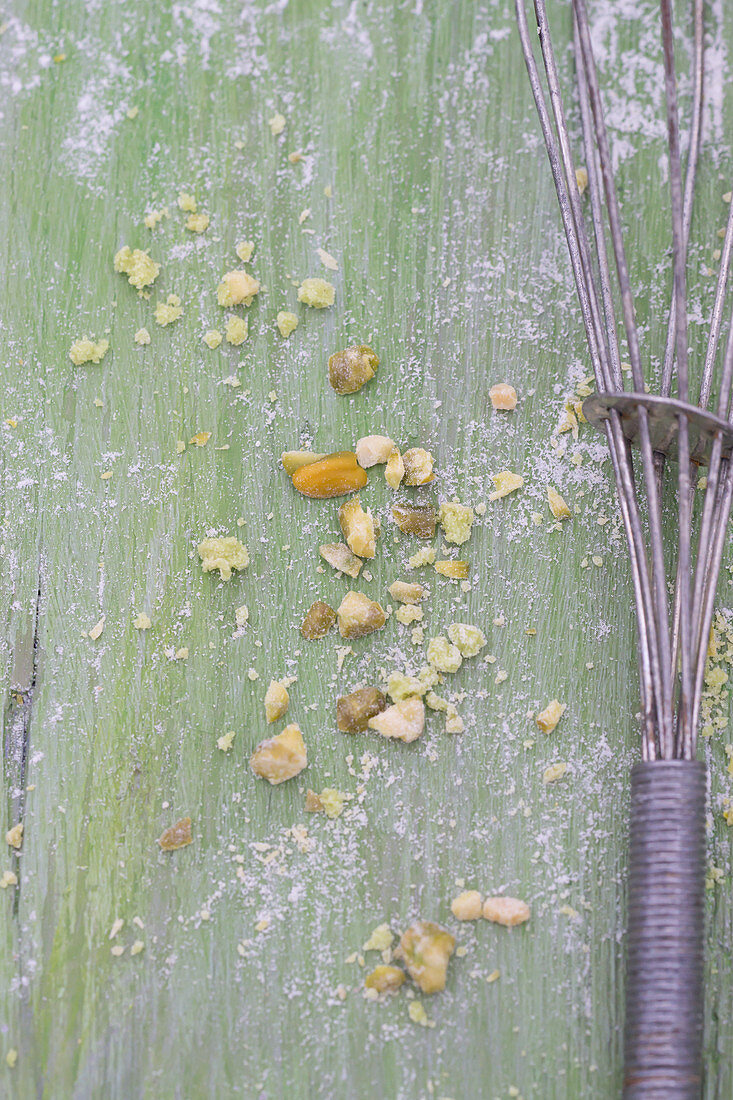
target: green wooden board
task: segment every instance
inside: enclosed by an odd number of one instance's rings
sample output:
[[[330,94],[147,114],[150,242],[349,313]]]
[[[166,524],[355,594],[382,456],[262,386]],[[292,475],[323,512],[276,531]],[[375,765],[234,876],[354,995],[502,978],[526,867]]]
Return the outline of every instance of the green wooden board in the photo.
[[[638,757],[637,686],[630,584],[603,444],[587,427],[559,458],[550,443],[566,398],[588,370],[564,243],[509,4],[195,0],[185,4],[18,0],[0,40],[1,615],[5,758],[0,829],[24,821],[22,854],[2,856],[20,883],[0,892],[0,1093],[21,1098],[338,1098],[615,1097],[620,1079],[627,768]],[[420,667],[422,651],[394,620],[337,666],[337,637],[305,644],[296,627],[314,598],[339,603],[348,582],[318,569],[318,544],[337,538],[336,503],[298,499],[278,465],[280,452],[307,443],[328,452],[373,431],[431,449],[437,460],[436,498],[484,502],[500,468],[524,473],[522,493],[489,506],[467,543],[471,591],[431,576],[426,638],[458,619],[483,626],[497,663],[469,660],[444,690],[463,693],[464,734],[448,736],[434,713],[421,742],[405,747],[335,730],[334,696],[386,669]],[[645,347],[659,350],[670,279],[655,4],[645,2],[597,8],[602,76],[608,93]],[[363,969],[346,960],[385,919],[398,931],[417,915],[443,922],[466,952],[451,962],[447,991],[423,1001],[434,1028],[411,1023],[406,990],[382,1005],[363,1000]],[[723,75],[733,24],[717,2],[708,13],[712,89],[691,252],[692,341],[698,358],[714,286],[716,231],[724,218],[733,112]],[[710,893],[706,1097],[732,1092],[730,838],[720,809],[731,790],[721,732],[708,750],[712,775],[710,857],[725,877]],[[278,789],[254,779],[246,760],[266,731],[261,700],[269,678],[295,674],[289,717],[301,724],[310,751],[308,772]],[[266,288],[251,308],[249,342],[210,351],[200,337],[223,320],[213,292],[242,238],[256,241],[251,268]],[[449,912],[460,879],[486,893],[503,890],[531,901],[532,921],[512,933],[484,922],[460,927]],[[417,546],[392,534],[389,491],[377,469],[363,495],[384,522],[379,554],[360,588],[381,601]],[[377,378],[357,396],[339,399],[326,384],[327,355],[353,341],[372,343],[382,360]],[[211,532],[244,538],[252,564],[225,584],[202,572],[194,547]],[[112,255],[123,244],[149,249],[164,266],[149,303],[112,271]],[[317,246],[337,257],[335,308],[320,313],[297,306],[293,281],[321,273]],[[337,821],[304,814],[304,789],[335,786],[355,796]],[[193,818],[194,844],[164,857],[155,838],[183,814]],[[111,340],[102,364],[73,367],[69,344],[87,333]],[[175,197],[192,190],[212,221],[200,239],[186,232]],[[506,378],[518,386],[521,406],[509,418],[489,412],[488,386]],[[579,510],[562,531],[552,530],[544,496],[549,481]],[[531,715],[556,695],[569,705],[555,734],[538,737]],[[167,330],[153,324],[154,301],[178,293],[185,316]],[[273,328],[278,309],[297,308],[302,323],[286,343]],[[557,760],[570,764],[566,779],[545,788],[542,771]],[[143,226],[145,211],[167,204],[172,216],[152,232]],[[210,444],[176,454],[176,441],[210,430]],[[568,37],[568,5],[556,3],[555,26]],[[279,139],[266,126],[277,109],[288,119]],[[216,749],[218,735],[238,731],[231,755]],[[248,604],[250,624],[237,635],[234,608]],[[83,636],[104,613],[107,626],[97,642]],[[302,851],[292,827],[306,827],[313,850]],[[143,609],[154,623],[146,634],[131,625]],[[141,324],[151,329],[150,346],[132,343]],[[719,601],[732,602],[727,570]],[[186,645],[187,662],[165,655]]]

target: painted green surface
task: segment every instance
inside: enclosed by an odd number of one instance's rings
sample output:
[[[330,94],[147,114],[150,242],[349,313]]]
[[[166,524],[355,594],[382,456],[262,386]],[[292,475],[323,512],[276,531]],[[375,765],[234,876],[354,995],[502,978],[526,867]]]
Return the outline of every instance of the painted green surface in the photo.
[[[625,557],[602,443],[586,428],[558,459],[550,443],[566,398],[588,370],[565,251],[509,5],[415,1],[144,4],[19,0],[0,40],[0,336],[0,414],[2,483],[0,553],[5,758],[0,828],[24,821],[23,854],[1,858],[21,881],[0,894],[0,1092],[19,1098],[451,1098],[610,1098],[618,1093],[622,991],[623,875],[628,765],[637,757],[634,631]],[[435,497],[485,501],[493,471],[519,469],[527,480],[522,494],[490,506],[467,543],[471,592],[432,576],[425,637],[457,620],[481,624],[497,662],[469,661],[444,691],[465,691],[463,736],[447,736],[433,713],[423,741],[407,747],[335,730],[334,696],[388,668],[421,666],[420,651],[396,622],[354,646],[339,672],[335,638],[305,644],[296,628],[313,598],[339,603],[347,581],[318,571],[317,545],[337,538],[336,504],[297,499],[278,465],[280,451],[306,443],[326,452],[384,430],[402,445],[426,444],[437,458]],[[602,10],[603,77],[611,94],[635,283],[652,290],[639,305],[646,346],[659,347],[668,282],[666,195],[660,167],[659,68],[653,3]],[[406,990],[384,1005],[364,1002],[359,964],[344,961],[384,919],[397,931],[417,915],[446,923],[468,951],[452,961],[447,991],[424,1001],[434,1029],[410,1022]],[[719,808],[733,785],[725,770],[724,731],[710,753],[713,779],[711,858],[726,876],[710,895],[706,1096],[728,1097],[732,1089],[730,842]],[[716,4],[709,14],[714,86],[693,236],[692,315],[703,320],[715,282],[707,273],[725,210],[731,107],[720,68],[733,37]],[[246,759],[266,730],[261,699],[269,678],[295,674],[289,717],[303,726],[311,763],[301,778],[272,790],[251,776]],[[213,290],[243,237],[257,244],[251,268],[266,288],[251,308],[249,342],[210,352],[200,336],[223,321]],[[456,925],[449,911],[459,878],[487,893],[505,889],[532,902],[532,922],[521,930]],[[387,487],[376,469],[363,495],[384,522],[379,554],[359,588],[382,600],[416,546],[393,538]],[[326,385],[326,356],[352,341],[372,343],[382,360],[377,378],[357,396],[339,399]],[[238,534],[250,547],[251,567],[225,584],[201,572],[194,546],[208,533]],[[164,268],[148,303],[111,269],[121,244],[151,249]],[[317,246],[338,258],[335,308],[321,313],[297,307],[293,280],[323,273]],[[337,822],[303,813],[305,787],[336,786],[356,796]],[[112,348],[100,366],[72,367],[67,348],[82,334],[108,335]],[[204,237],[192,239],[175,204],[179,189],[192,190],[213,221]],[[193,818],[194,845],[163,857],[155,838],[183,814]],[[552,531],[544,497],[551,481],[579,511],[562,531]],[[522,400],[510,418],[489,413],[488,387],[509,378]],[[569,705],[552,736],[537,737],[531,715],[556,695]],[[185,317],[167,330],[152,322],[156,298],[180,294]],[[279,308],[297,308],[302,324],[286,343],[272,327]],[[168,205],[172,217],[151,233],[141,221],[148,208]],[[566,779],[545,789],[541,773],[558,759],[570,763]],[[175,449],[199,429],[213,432],[207,448]],[[273,139],[266,122],[277,109],[288,118],[284,136]],[[120,917],[123,956],[111,956],[110,927]],[[246,602],[250,625],[236,637],[233,610]],[[216,737],[237,730],[232,754],[218,752]],[[291,827],[306,827],[313,850],[300,851]],[[96,643],[83,636],[104,613],[107,627]],[[154,621],[145,635],[131,625],[141,609]],[[148,348],[131,341],[141,324],[153,334]],[[183,645],[191,651],[186,663],[165,655]],[[558,34],[567,33],[567,6],[559,5]],[[725,571],[720,603],[732,601]]]

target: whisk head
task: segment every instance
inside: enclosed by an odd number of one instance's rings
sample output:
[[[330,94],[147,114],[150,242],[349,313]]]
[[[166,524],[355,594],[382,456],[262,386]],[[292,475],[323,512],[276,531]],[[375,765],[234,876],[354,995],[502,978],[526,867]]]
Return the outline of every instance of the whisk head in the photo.
[[[660,21],[664,63],[673,267],[667,332],[659,394],[647,393],[615,179],[585,0],[572,0],[575,77],[573,95],[580,117],[589,206],[588,216],[580,193],[562,89],[549,28],[545,0],[533,0],[544,76],[540,75],[523,0],[516,0],[518,26],[528,73],[557,192],[597,390],[584,404],[584,414],[607,438],[629,552],[637,613],[644,760],[694,758],[708,642],[733,492],[731,398],[733,374],[733,316],[722,361],[715,409],[709,408],[719,348],[728,273],[733,247],[733,202],[726,231],[697,405],[691,404],[688,359],[686,261],[700,145],[704,93],[703,0],[692,1],[693,46],[692,113],[684,179],[682,165],[671,0],[660,0]],[[661,504],[667,458],[675,458],[678,536],[674,600],[670,609],[662,534]],[[692,555],[695,466],[707,466],[707,481],[697,533],[695,562]],[[633,390],[625,391],[617,323],[619,305]],[[639,495],[643,485],[647,519],[643,523]],[[640,473],[636,473],[630,444],[638,449]]]

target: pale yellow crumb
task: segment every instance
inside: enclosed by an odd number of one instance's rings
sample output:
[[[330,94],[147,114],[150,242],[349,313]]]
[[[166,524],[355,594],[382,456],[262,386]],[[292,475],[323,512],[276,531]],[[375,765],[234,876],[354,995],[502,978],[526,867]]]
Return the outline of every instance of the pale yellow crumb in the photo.
[[[279,311],[276,318],[276,325],[282,337],[287,338],[297,328],[299,321],[297,315],[289,311]]]
[[[561,704],[556,698],[549,703],[547,707],[536,716],[536,723],[540,730],[545,733],[550,733],[555,729],[566,709],[567,704]]]
[[[203,341],[210,349],[214,350],[220,346],[222,342],[222,334],[217,330],[208,330],[203,337]]]
[[[134,120],[138,116],[139,110],[139,106],[132,106],[126,110],[126,117],[130,120]]]
[[[207,431],[199,431],[193,435],[189,441],[190,444],[199,447],[206,446],[211,437],[212,433]]]
[[[106,620],[106,615],[102,615],[102,616],[90,630],[89,629],[88,635],[91,640],[97,640],[101,635],[104,629]]]
[[[330,307],[334,304],[335,296],[335,289],[333,285],[320,277],[306,278],[300,285],[297,294],[298,300],[307,306],[319,309]]]
[[[510,927],[526,922],[530,916],[530,907],[523,901],[516,898],[501,896],[487,898],[484,902],[482,912],[484,919]]]
[[[156,306],[154,314],[157,324],[164,327],[179,319],[182,315],[183,311],[180,298],[174,294],[170,294],[164,302],[160,300]]]
[[[568,766],[566,762],[559,762],[550,766],[544,770],[542,779],[544,786],[553,783],[564,777],[567,772]]]
[[[16,1066],[18,1059],[18,1051],[14,1048],[10,1048],[6,1054],[6,1062],[9,1068],[12,1069]]]
[[[489,494],[488,499],[491,502],[506,496],[522,487],[524,480],[522,476],[507,470],[498,473],[491,476],[495,486],[495,490]]]
[[[141,346],[150,344],[151,340],[150,334],[147,328],[142,327],[136,331],[133,338],[135,343]]]
[[[288,709],[289,703],[289,694],[286,687],[282,682],[271,680],[266,691],[264,699],[264,705],[267,724],[270,724],[284,715]]]
[[[338,271],[338,262],[334,257],[322,248],[318,248],[317,253],[318,257],[326,268],[333,271]]]
[[[299,726],[291,723],[279,734],[260,743],[251,757],[249,762],[252,770],[257,776],[265,779],[272,785],[277,785],[299,774],[307,765],[307,750]]]
[[[470,921],[479,919],[482,914],[482,898],[480,893],[475,890],[470,890],[461,892],[451,903],[451,909],[454,916],[461,921]]]
[[[515,388],[507,383],[497,383],[490,388],[489,394],[492,405],[494,409],[502,411],[511,411],[517,406],[517,394]]]
[[[129,283],[140,291],[154,282],[160,271],[161,265],[152,259],[147,252],[137,249],[132,250],[128,246],[124,246],[114,255],[114,271],[127,275]]]
[[[24,826],[22,821],[9,829],[6,833],[5,838],[7,845],[17,850],[21,848],[23,840]]]
[[[143,951],[145,946],[143,941],[138,939],[131,945],[130,952],[131,956],[135,956]]]
[[[197,213],[197,203],[194,196],[185,192],[180,192],[177,201],[179,207],[181,211],[189,213]]]
[[[198,213],[193,213],[189,215],[185,223],[185,228],[189,231],[198,234],[203,233],[208,227],[210,223],[210,218],[208,214],[202,212]]]
[[[226,340],[230,345],[239,346],[247,340],[248,334],[248,319],[240,317],[236,315],[230,315],[227,319],[225,329]]]
[[[457,545],[461,545],[469,539],[474,519],[474,512],[472,508],[454,501],[440,503],[439,512],[439,520],[444,532],[446,542]]]
[[[431,638],[428,643],[427,652],[427,658],[430,665],[440,672],[449,673],[455,673],[460,667],[463,659],[460,650],[446,638],[440,635]]]
[[[230,579],[233,570],[243,570],[249,565],[249,557],[247,549],[240,541],[233,537],[221,537],[219,538],[208,538],[199,543],[198,550],[204,572],[219,570],[222,581]]]
[[[109,341],[105,339],[98,341],[94,341],[86,337],[72,342],[69,352],[69,357],[76,367],[85,364],[83,363],[92,362],[98,365],[109,349]]]
[[[273,136],[278,136],[283,132],[286,126],[286,118],[280,113],[278,112],[268,119],[268,125]]]
[[[133,621],[134,628],[141,630],[147,630],[151,628],[152,624],[151,620],[147,614],[143,612],[140,612]]]
[[[582,197],[588,185],[588,173],[585,167],[581,166],[575,170],[576,184],[579,192]]]
[[[217,288],[217,299],[220,306],[230,308],[237,305],[249,306],[260,289],[260,282],[247,272],[241,269],[236,269],[225,273]]]
[[[236,626],[240,629],[244,628],[249,618],[249,613],[246,605],[243,605],[235,609],[235,620]]]
[[[17,885],[18,881],[17,875],[11,870],[5,870],[0,878],[0,889],[6,889],[12,886]]]
[[[236,245],[235,250],[237,257],[244,263],[248,263],[251,259],[255,246],[253,241],[241,241]]]
[[[227,753],[231,751],[236,734],[236,731],[229,731],[217,738],[217,745],[218,749],[225,753]]]
[[[547,490],[549,508],[555,519],[562,520],[570,518],[571,514],[570,509],[563,498],[557,490],[548,485]]]
[[[449,625],[447,633],[450,640],[459,650],[463,657],[475,657],[487,643],[485,635],[478,627],[465,623],[455,622]]]

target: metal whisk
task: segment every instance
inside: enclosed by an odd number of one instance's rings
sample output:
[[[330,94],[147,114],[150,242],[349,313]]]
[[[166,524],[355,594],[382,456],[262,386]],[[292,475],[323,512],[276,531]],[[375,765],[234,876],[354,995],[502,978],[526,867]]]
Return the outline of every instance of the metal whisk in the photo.
[[[731,386],[733,379],[733,315],[723,356],[714,411],[710,409],[733,240],[733,202],[727,225],[697,405],[691,404],[688,359],[686,263],[704,99],[703,0],[692,0],[692,120],[683,182],[671,0],[660,0],[660,27],[664,61],[672,231],[672,291],[659,394],[647,393],[621,224],[621,216],[585,0],[572,0],[575,71],[574,101],[579,112],[588,191],[587,202],[581,195],[544,0],[533,0],[545,80],[541,78],[523,0],[516,0],[519,34],[558,197],[597,390],[583,405],[585,417],[606,436],[615,477],[618,499],[629,551],[637,614],[643,760],[632,769],[630,834],[624,1092],[627,1098],[689,1100],[700,1095],[702,1075],[705,769],[695,756],[704,674],[718,579],[733,496]],[[669,606],[662,528],[661,505],[668,459],[677,460],[676,497],[679,530],[673,604]],[[619,303],[633,389],[625,392],[616,311]],[[692,469],[707,467],[707,482],[699,517],[693,515],[696,480]],[[643,521],[639,498],[643,486],[647,517]],[[632,443],[638,450],[638,470],[632,458]]]

